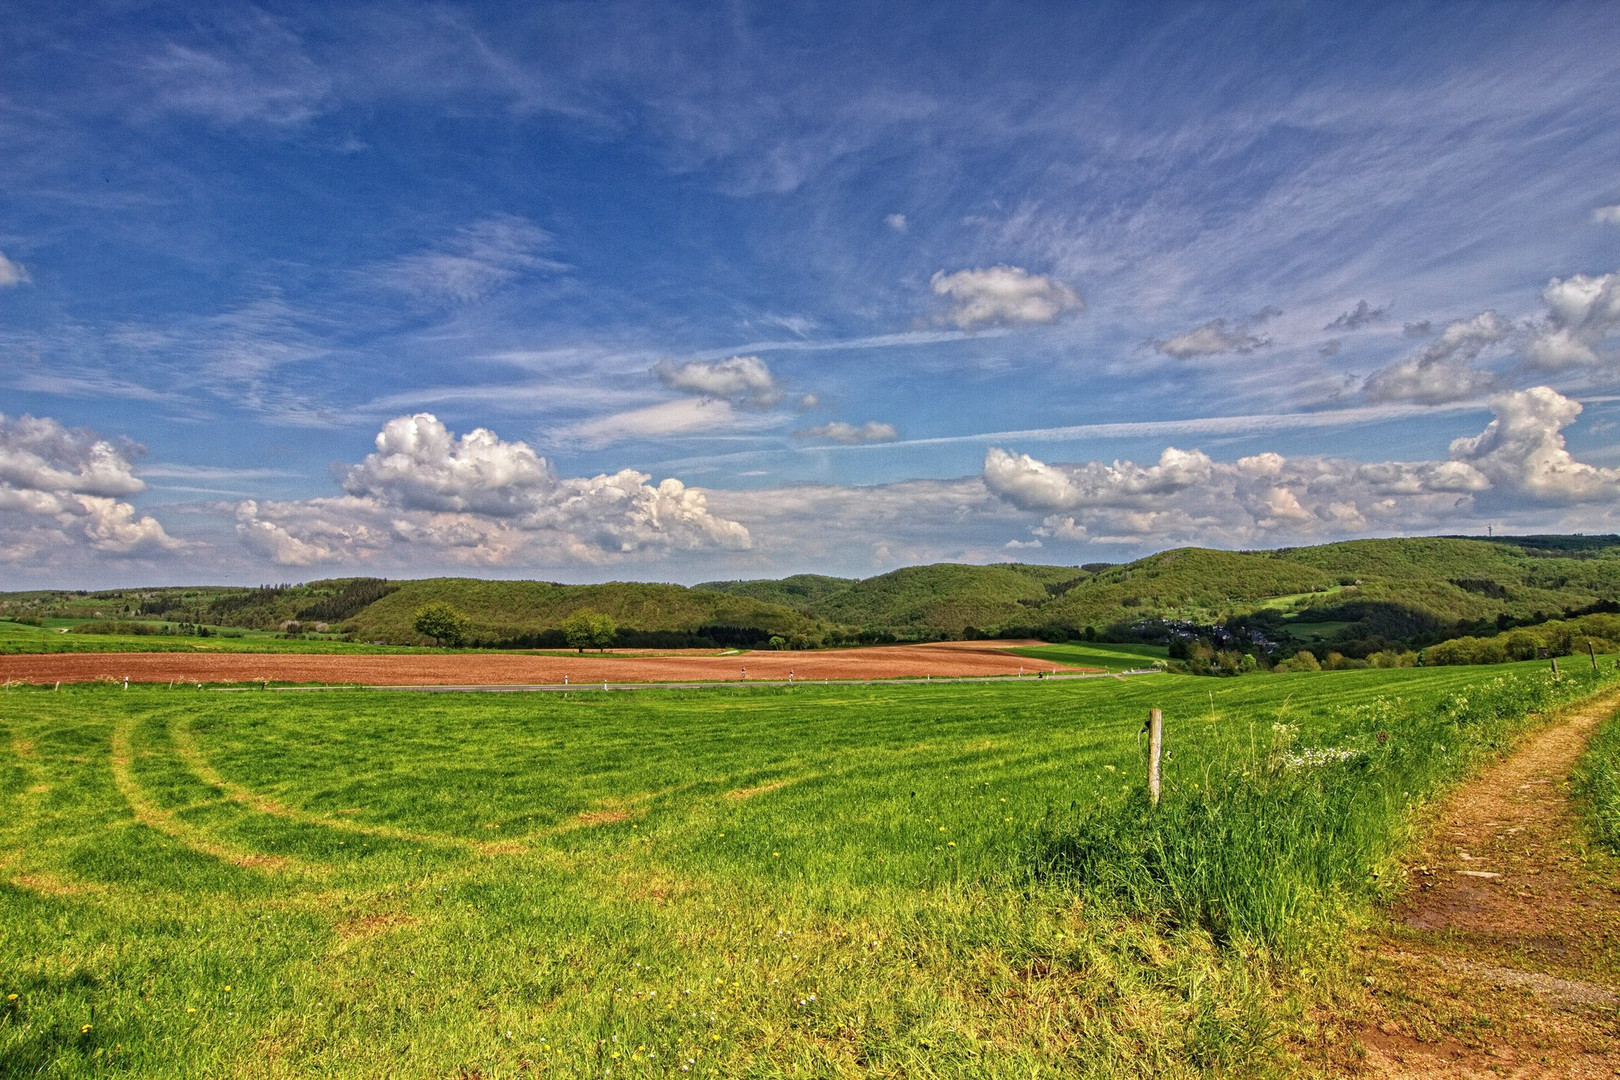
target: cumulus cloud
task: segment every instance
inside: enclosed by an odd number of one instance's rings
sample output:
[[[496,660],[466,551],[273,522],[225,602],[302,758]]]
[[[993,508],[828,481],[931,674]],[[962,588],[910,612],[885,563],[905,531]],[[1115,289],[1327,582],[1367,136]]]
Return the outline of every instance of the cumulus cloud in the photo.
[[[1354,309],[1343,313],[1323,328],[1326,332],[1338,330],[1351,331],[1386,317],[1390,306],[1374,308],[1364,299],[1359,301]]]
[[[25,416],[13,420],[0,415],[0,531],[20,550],[36,551],[42,542],[69,544],[82,540],[98,552],[114,555],[135,555],[172,551],[182,546],[151,516],[138,516],[133,506],[121,498],[144,490],[145,484],[132,473],[131,447],[117,445],[87,432],[65,428],[54,419]]]
[[[1594,277],[1578,274],[1565,279],[1553,278],[1542,292],[1550,313],[1525,351],[1529,368],[1545,371],[1556,371],[1583,366],[1593,366],[1604,362],[1599,352],[1605,336],[1620,326],[1620,272]]]
[[[1581,502],[1620,497],[1620,469],[1600,468],[1575,460],[1567,449],[1562,432],[1583,411],[1580,403],[1544,386],[1497,396],[1490,404],[1496,416],[1478,437],[1458,439],[1451,444],[1451,457],[1482,473],[1497,488],[1542,500],[1557,502]]]
[[[402,256],[376,269],[375,276],[381,283],[424,298],[464,302],[476,301],[525,272],[566,269],[564,265],[539,255],[552,239],[546,231],[519,217],[498,216],[463,227],[438,248]]]
[[[1306,541],[1376,531],[1408,531],[1454,526],[1459,518],[1481,509],[1512,512],[1583,505],[1607,508],[1620,496],[1620,469],[1599,468],[1573,459],[1561,433],[1580,414],[1580,405],[1545,386],[1492,398],[1493,420],[1479,436],[1455,440],[1445,461],[1365,462],[1314,456],[1290,457],[1268,452],[1220,464],[1197,450],[1166,449],[1154,466],[1130,462],[1053,464],[994,447],[987,453],[981,477],[989,494],[1020,510],[1043,515],[1032,535],[1074,542],[1153,544]]]
[[[667,360],[658,363],[653,372],[665,386],[682,392],[756,409],[767,408],[776,404],[782,399],[783,391],[766,363],[757,356],[739,356],[716,362],[692,361],[678,366]]]
[[[0,288],[11,287],[30,281],[30,278],[25,267],[7,258],[4,254],[0,252]]]
[[[1246,354],[1271,344],[1270,338],[1255,331],[1260,325],[1281,313],[1279,309],[1268,306],[1248,318],[1231,325],[1223,318],[1218,318],[1170,339],[1152,341],[1153,348],[1165,355],[1180,359],[1235,353]]]
[[[377,558],[406,546],[425,549],[438,558],[483,565],[570,563],[602,564],[630,555],[680,550],[747,549],[751,542],[746,527],[708,512],[705,494],[671,478],[654,485],[648,475],[630,470],[584,478],[560,478],[548,461],[522,442],[507,442],[484,428],[456,437],[434,415],[422,413],[389,421],[376,438],[376,451],[343,472],[344,496],[291,502],[245,500],[236,507],[236,528],[244,543],[276,563],[300,566]]]
[[[1494,374],[1469,366],[1486,348],[1507,338],[1512,332],[1511,324],[1491,311],[1485,311],[1470,319],[1453,321],[1427,346],[1417,353],[1370,376],[1362,388],[1369,398],[1379,401],[1407,401],[1428,404],[1439,404],[1468,399],[1494,388],[1498,381]]]
[[[845,444],[855,444],[893,441],[899,437],[894,425],[869,420],[861,425],[854,425],[844,422],[836,421],[821,426],[797,431],[793,434],[799,437],[824,439]]]
[[[1620,224],[1620,204],[1598,207],[1593,214],[1594,220],[1599,223],[1610,224]]]
[[[932,291],[938,296],[947,298],[951,306],[943,318],[963,330],[990,325],[1049,324],[1067,312],[1083,309],[1083,301],[1079,294],[1066,284],[1044,275],[1032,274],[1022,268],[1000,265],[982,269],[965,269],[947,275],[943,270],[936,272],[930,280]]]
[[[905,232],[908,227],[908,222],[905,214],[899,213],[892,213],[885,216],[884,221],[888,227],[897,232]]]

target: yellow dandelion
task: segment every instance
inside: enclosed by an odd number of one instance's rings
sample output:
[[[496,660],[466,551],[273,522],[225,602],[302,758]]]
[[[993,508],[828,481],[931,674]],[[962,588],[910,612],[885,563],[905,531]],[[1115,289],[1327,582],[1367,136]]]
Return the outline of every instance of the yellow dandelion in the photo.
[[[90,1024],[85,1024],[81,1026],[81,1034],[86,1034],[90,1032],[92,1027]]]

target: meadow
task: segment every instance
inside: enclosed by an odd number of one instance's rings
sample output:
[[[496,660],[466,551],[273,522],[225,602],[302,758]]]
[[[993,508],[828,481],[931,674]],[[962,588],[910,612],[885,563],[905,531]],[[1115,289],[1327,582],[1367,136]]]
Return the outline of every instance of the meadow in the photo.
[[[1397,861],[1427,802],[1551,707],[1614,684],[1613,677],[1524,665],[1304,673],[1217,680],[1165,675],[1103,680],[513,694],[197,692],[90,685],[0,693],[0,1074],[49,1077],[130,1076],[1167,1076],[1293,1072],[1285,1036],[1330,984],[1344,928],[1395,887]],[[1140,728],[1150,706],[1166,710],[1165,804],[1153,812],[1144,804]]]

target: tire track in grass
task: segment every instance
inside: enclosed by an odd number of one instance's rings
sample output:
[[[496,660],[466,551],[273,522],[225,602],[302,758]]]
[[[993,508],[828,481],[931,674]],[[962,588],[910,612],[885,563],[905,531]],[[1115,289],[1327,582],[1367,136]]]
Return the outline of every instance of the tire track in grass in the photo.
[[[583,812],[579,816],[545,830],[506,840],[479,841],[444,834],[421,832],[387,825],[367,824],[293,807],[229,779],[217,770],[201,751],[185,717],[175,717],[168,722],[168,730],[176,755],[199,779],[223,792],[227,798],[261,814],[303,825],[330,829],[349,834],[397,842],[463,850],[487,857],[542,856],[550,854],[530,844],[530,840],[564,833],[575,829],[624,820],[630,815],[619,810],[617,804]]]
[[[114,783],[137,822],[164,835],[190,850],[217,860],[262,873],[320,879],[330,876],[332,869],[289,856],[270,855],[225,844],[204,830],[181,819],[175,812],[161,808],[149,798],[134,775],[131,739],[137,720],[124,715],[113,722],[109,742],[109,765]]]

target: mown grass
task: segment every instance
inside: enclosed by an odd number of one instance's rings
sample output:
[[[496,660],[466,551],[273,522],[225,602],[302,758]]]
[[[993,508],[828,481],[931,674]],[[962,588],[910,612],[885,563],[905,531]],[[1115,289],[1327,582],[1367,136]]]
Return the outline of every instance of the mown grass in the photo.
[[[1367,874],[1394,858],[1410,808],[1457,778],[1472,758],[1525,722],[1516,712],[1594,689],[1576,676],[1553,686],[1539,668],[1336,671],[1219,682],[1158,675],[1128,681],[766,688],[556,695],[184,694],[153,688],[11,689],[0,696],[0,1069],[13,1076],[412,1076],[1174,1076],[1285,1071],[1277,1034],[1310,997],[1301,957],[1333,937],[1325,912],[1353,913],[1388,886]],[[1139,726],[1150,704],[1167,711],[1166,804],[1153,816],[1140,806]],[[1061,844],[1111,821],[1118,851],[1166,851],[1095,876]],[[1281,757],[1324,747],[1366,748],[1367,764],[1287,767]],[[1213,921],[1179,899],[1202,894],[1231,911],[1277,908],[1274,916]],[[1181,871],[1201,864],[1220,871],[1209,883]],[[1254,880],[1234,886],[1246,847]]]
[[[1597,841],[1615,853],[1620,855],[1620,717],[1614,717],[1598,728],[1572,775],[1575,794],[1584,811],[1593,834]]]
[[[1167,648],[1159,645],[1103,643],[1099,642],[1068,642],[1070,643],[1007,649],[1013,654],[1067,666],[1093,667],[1112,672],[1152,667],[1156,660],[1165,660],[1168,656]]]

